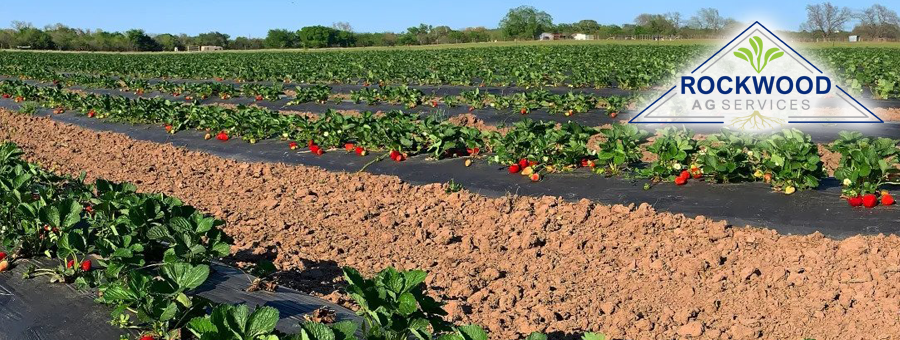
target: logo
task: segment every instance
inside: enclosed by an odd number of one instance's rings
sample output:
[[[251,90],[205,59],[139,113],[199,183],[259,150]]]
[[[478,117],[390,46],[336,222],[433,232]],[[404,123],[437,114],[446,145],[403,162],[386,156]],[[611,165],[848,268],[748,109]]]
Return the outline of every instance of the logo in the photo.
[[[718,124],[731,129],[756,131],[773,129],[798,124],[816,124],[883,123],[883,121],[842,88],[837,81],[760,23],[756,21],[697,67],[684,72],[675,78],[675,85],[667,88],[643,110],[628,122],[632,123],[655,124]]]
[[[734,52],[734,55],[750,63],[754,70],[759,74],[761,74],[763,70],[769,62],[781,57],[785,54],[779,48],[775,47],[766,51],[764,59],[762,54],[763,48],[763,41],[759,36],[755,36],[749,39],[749,42],[753,49],[752,53],[748,48],[740,47],[738,52]],[[754,59],[757,62],[754,64]]]

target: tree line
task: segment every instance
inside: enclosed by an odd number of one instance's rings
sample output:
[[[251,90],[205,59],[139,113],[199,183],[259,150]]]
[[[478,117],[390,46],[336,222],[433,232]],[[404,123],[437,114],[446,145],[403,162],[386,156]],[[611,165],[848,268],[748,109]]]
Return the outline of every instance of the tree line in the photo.
[[[234,50],[262,49],[390,46],[444,44],[512,40],[533,40],[545,32],[567,35],[582,33],[591,35],[598,39],[644,35],[678,37],[710,37],[741,24],[732,18],[723,17],[716,8],[703,8],[688,17],[676,12],[656,14],[644,13],[637,16],[632,23],[603,25],[594,20],[583,20],[572,23],[554,23],[551,15],[532,6],[521,6],[512,9],[502,18],[496,29],[473,27],[457,30],[444,26],[418,25],[399,33],[389,32],[373,33],[355,32],[349,23],[338,22],[328,26],[307,26],[298,30],[270,29],[265,38],[233,37],[216,31],[191,36],[184,34],[151,34],[139,29],[117,32],[73,28],[60,24],[37,28],[29,23],[14,21],[10,29],[0,29],[0,48],[25,48],[41,50],[101,51],[161,51],[184,50],[189,46],[218,46]],[[896,12],[878,3],[858,12],[826,2],[807,6],[807,19],[793,35],[808,38],[834,39],[857,34],[864,40],[900,40],[900,21]],[[846,29],[852,22],[856,22],[850,31]]]

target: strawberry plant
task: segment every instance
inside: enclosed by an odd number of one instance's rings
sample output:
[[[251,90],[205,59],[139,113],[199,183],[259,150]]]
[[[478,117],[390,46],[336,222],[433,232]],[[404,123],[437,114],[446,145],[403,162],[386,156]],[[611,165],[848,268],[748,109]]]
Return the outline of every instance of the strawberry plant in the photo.
[[[785,129],[780,133],[772,135],[759,143],[759,148],[763,153],[761,157],[758,169],[763,173],[772,186],[789,194],[795,190],[814,189],[819,186],[819,179],[824,177],[823,165],[818,154],[817,145],[811,141],[811,136],[795,129]]]
[[[285,105],[295,105],[310,102],[314,102],[324,104],[327,102],[331,93],[331,87],[324,85],[313,85],[315,86],[303,87],[295,87],[295,98]]]
[[[248,84],[242,84],[240,91],[244,96],[253,97],[258,101],[263,99],[272,101],[279,100],[284,93],[283,87],[279,85],[270,86],[272,85]]]
[[[414,336],[419,339],[431,339],[432,335],[450,331],[453,327],[442,318],[447,314],[442,308],[442,304],[425,294],[424,281],[427,274],[419,270],[398,272],[392,268],[385,269],[370,279],[366,279],[354,269],[345,266],[343,270],[345,279],[348,283],[347,292],[360,308],[357,312],[363,319],[363,338],[371,340],[405,340]]]
[[[132,271],[127,274],[127,280],[113,282],[100,287],[102,294],[98,301],[113,306],[112,316],[121,326],[136,325],[143,325],[157,333],[172,336],[169,332],[185,326],[191,316],[202,315],[209,303],[187,296],[186,292],[200,286],[208,277],[210,268],[206,265],[194,265],[172,262],[164,264],[154,276],[144,271]],[[132,314],[131,310],[136,320],[132,320]]]
[[[858,132],[841,132],[838,139],[828,149],[841,154],[841,159],[834,176],[843,183],[842,192],[844,196],[851,198],[869,194],[875,194],[882,185],[890,181],[900,170],[896,169],[898,151],[897,147],[898,141],[886,138],[872,138],[864,137]]]
[[[611,96],[603,99],[605,106],[606,113],[612,117],[616,117],[618,113],[627,108],[628,104],[629,106],[630,99],[626,97],[616,96]]]
[[[528,119],[516,122],[504,135],[498,132],[491,133],[489,137],[489,143],[495,155],[489,158],[491,162],[506,165],[515,164],[524,159],[526,163],[519,165],[522,171],[529,167],[541,169],[551,172],[573,168],[580,164],[582,159],[591,156],[591,152],[587,149],[587,141],[597,133],[596,129],[569,122],[558,126],[550,122],[538,122]]]
[[[759,152],[755,151],[756,139],[751,136],[733,133],[726,130],[718,134],[711,135],[708,139],[699,143],[700,147],[697,158],[697,163],[701,166],[703,173],[709,175],[718,182],[725,183],[745,181],[752,181],[755,168],[754,164]]]
[[[455,154],[460,155],[465,154],[469,154],[468,150],[480,149],[484,147],[484,141],[481,131],[470,127],[462,127],[445,122],[441,122],[433,117],[428,117],[420,124],[421,133],[425,138],[425,144],[428,146],[426,151],[431,154],[433,158],[438,159],[444,158]]]
[[[605,128],[600,130],[603,136],[598,145],[599,149],[597,156],[599,162],[602,167],[595,168],[595,171],[602,174],[613,175],[618,174],[621,170],[630,168],[630,166],[639,161],[641,157],[641,152],[640,145],[646,142],[649,133],[639,129],[633,125],[615,123],[609,128]]]
[[[271,307],[261,306],[251,313],[245,305],[234,306],[230,305],[220,305],[215,307],[210,315],[194,318],[188,323],[186,328],[198,339],[245,340],[278,340],[279,338],[274,332],[279,316],[279,311]],[[332,330],[328,327],[317,323],[314,327],[305,325],[301,332],[308,333],[308,328],[317,335]],[[332,338],[322,340],[336,340],[332,331]]]
[[[693,139],[694,135],[693,131],[684,128],[680,129],[673,127],[668,127],[659,131],[659,134],[651,145],[647,147],[647,150],[655,155],[656,159],[642,173],[656,181],[668,180],[693,165],[693,159],[697,149],[697,141]]]

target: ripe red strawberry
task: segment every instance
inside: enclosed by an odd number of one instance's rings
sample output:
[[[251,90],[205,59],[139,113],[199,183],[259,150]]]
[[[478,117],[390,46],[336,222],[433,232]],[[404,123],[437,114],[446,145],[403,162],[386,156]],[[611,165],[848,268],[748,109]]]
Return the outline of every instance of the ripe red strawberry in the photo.
[[[261,95],[256,95],[255,100],[257,101],[261,101],[263,100],[263,96]]]
[[[153,336],[149,335],[145,335],[141,337],[140,340],[155,340],[155,338]]]
[[[164,126],[166,127],[165,128],[166,132],[171,132],[173,128],[172,125],[168,124]]]
[[[324,154],[324,150],[320,149],[322,148],[317,148],[314,152],[315,155],[320,156]]]
[[[438,105],[439,104],[435,101],[431,101],[433,102],[431,103],[433,108],[436,108]]]
[[[85,206],[84,210],[89,214],[93,214],[93,209],[91,205],[86,205],[88,206]]]
[[[858,207],[862,205],[863,204],[863,200],[862,196],[858,196],[854,197],[848,198],[848,202],[851,207]]]
[[[876,196],[873,194],[867,194],[862,197],[862,201],[863,205],[867,208],[873,208],[877,205],[878,201]]]
[[[73,268],[75,265],[75,261],[76,260],[72,259],[67,262],[66,268]]]
[[[309,146],[309,148],[312,153],[316,153],[316,151],[321,149],[318,145],[314,144],[313,144]]]
[[[87,117],[91,118],[95,117],[96,113],[93,109],[91,110],[87,113]]]
[[[702,172],[699,168],[695,167],[692,167],[690,171],[694,179],[700,179],[702,176]]]
[[[895,204],[895,201],[891,194],[884,193],[881,197],[881,204],[887,206]]]
[[[480,150],[480,148],[476,148],[478,147],[474,148],[467,148],[467,151],[469,155],[475,155],[479,154]]]
[[[219,132],[216,136],[217,139],[221,141],[228,141],[229,139],[229,138],[228,134],[223,131],[221,132]]]
[[[84,260],[81,264],[81,270],[85,272],[89,272],[91,269],[91,262],[88,260]]]
[[[7,256],[6,252],[0,252],[0,261],[4,260]]]
[[[609,114],[610,118],[616,118],[618,113],[617,112],[613,112]]]
[[[186,96],[184,97],[185,101],[192,101],[193,99],[193,97],[191,96]]]
[[[17,103],[22,102],[24,101],[24,97],[20,96],[16,96],[14,101]]]
[[[519,164],[512,164],[514,165],[510,165],[508,170],[510,174],[515,174],[521,171]]]
[[[528,166],[533,166],[531,167],[538,165],[538,162],[536,161],[529,161],[528,164]]]
[[[687,183],[687,178],[679,176],[675,179],[674,183],[679,186],[683,185]]]
[[[691,176],[691,175],[687,170],[683,170],[678,177],[680,178],[684,178],[686,180],[690,178]]]
[[[345,146],[346,151],[349,152],[353,151],[355,149],[355,145],[352,143],[346,143]]]
[[[395,150],[391,150],[390,153],[390,157],[392,160],[399,161],[397,158],[401,155],[400,154],[399,152]]]
[[[307,146],[310,147],[311,147],[316,144],[315,143],[313,140],[308,140]]]
[[[541,178],[539,174],[535,173],[530,176],[530,180],[533,182],[537,182],[540,181]]]
[[[137,95],[140,96],[144,94],[144,90],[142,89],[138,89],[136,92]]]
[[[366,150],[364,148],[360,147],[356,147],[355,150],[355,152],[357,155],[364,156],[366,155]]]
[[[289,144],[289,148],[292,150],[296,150],[298,148],[298,144],[296,142],[292,141]]]
[[[12,96],[8,94],[2,94],[2,98],[4,99],[8,99]]]
[[[522,108],[520,111],[520,115],[521,114],[523,115],[528,113],[527,109],[526,108]]]
[[[518,166],[521,168],[525,168],[525,167],[529,166],[529,164],[528,160],[523,158],[518,162]]]

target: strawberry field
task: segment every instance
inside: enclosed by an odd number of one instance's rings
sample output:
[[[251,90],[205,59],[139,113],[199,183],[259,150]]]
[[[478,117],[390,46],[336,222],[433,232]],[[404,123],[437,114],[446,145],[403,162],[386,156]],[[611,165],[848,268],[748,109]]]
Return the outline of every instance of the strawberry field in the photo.
[[[894,327],[872,311],[890,306],[895,271],[881,268],[895,259],[896,236],[854,236],[900,232],[891,222],[900,218],[893,193],[900,181],[900,130],[893,121],[864,131],[829,125],[808,132],[793,127],[755,135],[701,125],[662,128],[625,123],[643,97],[709,48],[698,45],[552,45],[434,50],[216,53],[212,54],[91,54],[0,52],[0,102],[5,142],[0,149],[0,183],[2,187],[0,275],[15,269],[27,279],[67,285],[91,293],[126,339],[432,339],[451,340],[579,338],[584,340],[708,336],[713,339],[831,337],[850,322],[872,320],[889,333]],[[312,293],[326,286],[340,287],[322,296],[357,312],[351,320],[308,319],[288,332],[275,328],[286,312],[273,307],[223,303],[199,295],[215,261],[223,260],[260,278],[253,285],[283,285]],[[849,91],[870,98],[889,116],[900,96],[899,54],[892,48],[823,48],[808,51],[836,72]],[[749,305],[753,295],[778,296],[775,305],[798,304],[805,295],[825,290],[839,293],[812,297],[823,309],[799,308],[787,325],[764,318],[770,307]],[[317,269],[312,287],[302,279],[311,262],[336,262],[330,278]],[[571,276],[579,266],[606,281]],[[826,261],[804,250],[808,246],[831,256]],[[260,178],[275,185],[242,189]],[[880,270],[862,274],[857,262]],[[97,143],[58,134],[66,130]],[[868,291],[847,285],[867,283]],[[202,159],[185,168],[178,163]],[[642,279],[657,282],[641,288]]]

